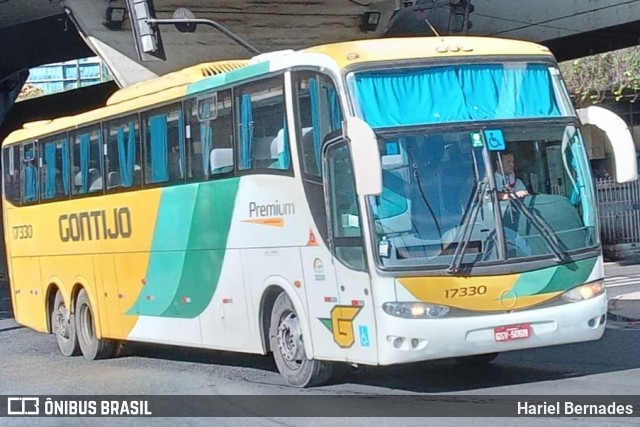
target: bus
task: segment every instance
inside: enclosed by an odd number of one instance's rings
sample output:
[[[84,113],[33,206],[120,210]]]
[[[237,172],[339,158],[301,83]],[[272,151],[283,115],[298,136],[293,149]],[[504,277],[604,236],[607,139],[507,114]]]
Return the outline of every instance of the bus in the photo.
[[[80,354],[91,360],[115,356],[121,342],[133,341],[261,354],[271,353],[287,384],[301,388],[326,382],[335,363],[383,365],[452,358],[464,363],[487,364],[500,352],[600,339],[605,329],[607,306],[595,195],[581,124],[598,125],[610,138],[620,182],[637,178],[631,134],[622,121],[598,108],[575,111],[552,53],[536,43],[492,38],[432,37],[354,41],[260,55],[248,60],[205,63],[117,91],[103,107],[77,115],[28,124],[10,134],[2,144],[4,230],[12,299],[17,323],[55,336],[60,352],[67,357]],[[512,163],[523,190],[506,185]]]

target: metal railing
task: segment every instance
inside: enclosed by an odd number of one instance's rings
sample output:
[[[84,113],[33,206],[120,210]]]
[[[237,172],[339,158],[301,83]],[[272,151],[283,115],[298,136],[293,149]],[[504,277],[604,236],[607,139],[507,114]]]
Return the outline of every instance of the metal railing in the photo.
[[[634,243],[640,243],[640,181],[619,184],[613,179],[604,179],[600,178],[595,180],[598,205],[598,213],[600,220],[601,228],[600,232],[603,245],[612,245]]]

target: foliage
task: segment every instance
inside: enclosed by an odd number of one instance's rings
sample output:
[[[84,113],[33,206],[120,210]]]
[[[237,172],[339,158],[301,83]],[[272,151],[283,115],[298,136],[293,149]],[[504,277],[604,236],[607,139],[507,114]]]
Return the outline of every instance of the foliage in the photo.
[[[634,98],[640,96],[640,46],[637,46],[578,59],[561,63],[560,67],[570,92],[575,98],[577,104],[600,103],[605,97],[611,97],[618,101],[624,97],[629,96]]]
[[[47,94],[44,90],[31,83],[26,83],[22,88],[19,94],[17,99],[18,101],[33,98],[42,96]]]

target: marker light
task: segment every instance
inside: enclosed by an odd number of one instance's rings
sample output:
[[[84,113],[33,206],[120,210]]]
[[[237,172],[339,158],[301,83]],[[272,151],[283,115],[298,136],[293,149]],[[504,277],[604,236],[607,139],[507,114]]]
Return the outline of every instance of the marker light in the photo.
[[[605,287],[603,281],[596,281],[587,284],[576,287],[567,291],[561,295],[562,299],[568,302],[576,302],[585,301],[593,298],[605,292]]]
[[[382,309],[388,314],[395,317],[410,319],[425,319],[440,318],[446,316],[450,311],[449,307],[440,305],[417,302],[388,302],[383,304]]]

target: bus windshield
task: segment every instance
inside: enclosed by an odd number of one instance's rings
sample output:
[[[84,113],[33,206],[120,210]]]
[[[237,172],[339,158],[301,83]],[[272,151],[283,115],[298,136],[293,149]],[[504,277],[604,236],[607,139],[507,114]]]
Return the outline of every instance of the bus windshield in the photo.
[[[379,261],[382,266],[392,268],[448,267],[454,262],[456,250],[463,264],[470,264],[512,261],[521,262],[528,257],[553,259],[598,245],[594,192],[582,136],[573,124],[529,123],[494,125],[490,131],[475,126],[435,133],[433,129],[386,132],[378,138],[383,170],[383,193],[368,199],[373,220]],[[489,150],[488,136],[498,132],[507,150]]]

